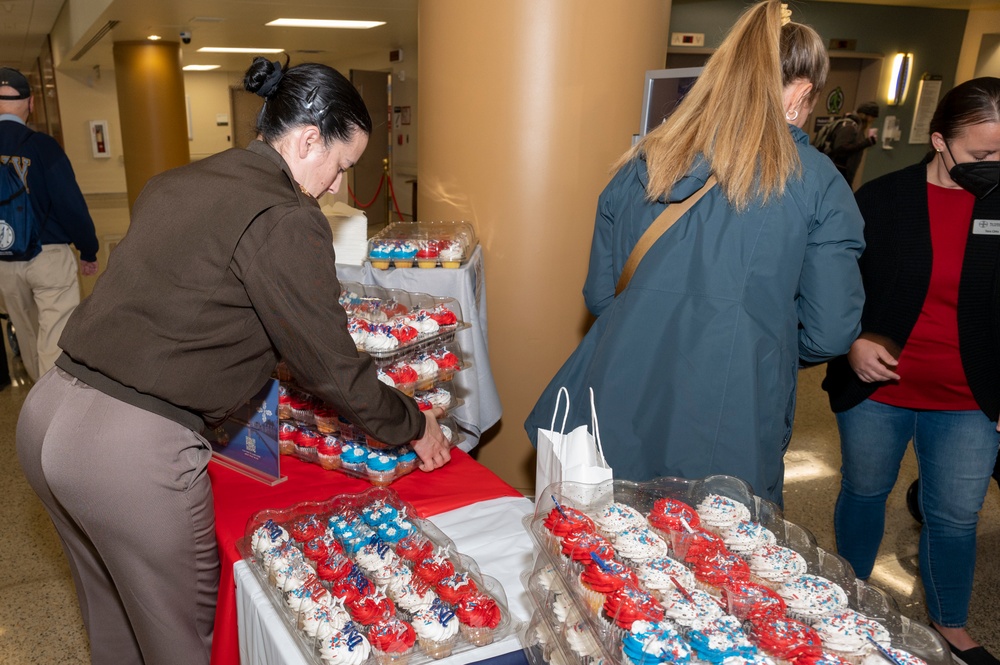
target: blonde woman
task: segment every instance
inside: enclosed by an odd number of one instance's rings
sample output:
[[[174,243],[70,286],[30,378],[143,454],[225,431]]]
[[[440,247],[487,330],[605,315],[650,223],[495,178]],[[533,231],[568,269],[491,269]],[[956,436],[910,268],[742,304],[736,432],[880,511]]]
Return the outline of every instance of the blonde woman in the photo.
[[[793,23],[782,26],[780,2],[769,0],[747,9],[707,64],[704,72],[671,117],[620,159],[614,176],[599,200],[584,300],[598,320],[545,390],[525,424],[530,437],[549,426],[559,386],[567,386],[575,400],[567,427],[589,423],[587,388],[593,386],[605,452],[617,478],[638,480],[667,475],[697,478],[719,473],[745,478],[759,495],[781,503],[784,452],[791,434],[797,374],[800,364],[822,362],[845,352],[857,334],[864,297],[857,261],[863,247],[863,222],[848,186],[828,159],[810,146],[802,127],[825,81],[830,64],[820,37],[809,27]],[[719,183],[649,249],[626,289],[616,297],[614,287],[637,240],[667,206],[682,201],[703,186],[712,173]]]

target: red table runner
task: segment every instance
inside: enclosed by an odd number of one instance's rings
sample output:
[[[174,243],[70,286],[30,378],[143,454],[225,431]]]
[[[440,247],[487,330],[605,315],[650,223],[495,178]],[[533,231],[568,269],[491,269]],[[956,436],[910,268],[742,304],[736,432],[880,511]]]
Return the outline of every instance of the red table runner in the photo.
[[[247,522],[254,513],[266,509],[281,509],[300,502],[325,500],[335,495],[360,492],[372,486],[366,481],[285,456],[281,460],[281,472],[289,478],[280,484],[270,487],[216,463],[209,464],[209,474],[212,480],[216,520],[215,528],[219,551],[221,570],[211,658],[212,665],[239,665],[239,650],[234,580],[231,567],[241,558],[234,543],[244,536]],[[460,449],[453,449],[451,463],[429,474],[417,470],[393,483],[391,487],[424,518],[489,499],[522,495]]]

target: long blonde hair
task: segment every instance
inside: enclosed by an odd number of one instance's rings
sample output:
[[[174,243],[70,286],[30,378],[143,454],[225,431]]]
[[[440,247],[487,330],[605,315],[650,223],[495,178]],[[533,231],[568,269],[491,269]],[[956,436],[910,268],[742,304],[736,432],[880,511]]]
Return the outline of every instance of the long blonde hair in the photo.
[[[754,198],[768,199],[783,194],[787,179],[802,167],[786,123],[783,96],[784,85],[803,78],[813,84],[813,97],[825,84],[829,63],[822,41],[811,27],[793,23],[782,26],[780,0],[766,0],[751,7],[743,14],[707,63],[702,74],[671,116],[621,157],[613,168],[617,170],[641,154],[645,154],[649,175],[647,199],[655,200],[668,194],[676,182],[688,172],[698,154],[705,155],[727,200],[738,210],[746,209]]]

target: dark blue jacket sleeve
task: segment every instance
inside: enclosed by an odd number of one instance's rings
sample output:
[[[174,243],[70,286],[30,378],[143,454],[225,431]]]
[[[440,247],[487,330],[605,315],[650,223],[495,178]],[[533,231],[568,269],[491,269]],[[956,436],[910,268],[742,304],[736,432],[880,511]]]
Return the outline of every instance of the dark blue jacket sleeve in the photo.
[[[92,262],[97,260],[98,242],[94,224],[68,158],[55,140],[46,134],[37,133],[31,137],[40,160],[44,184],[37,191],[39,196],[38,209],[43,226],[42,244],[72,243],[79,251],[81,260]],[[29,169],[29,187],[37,187],[32,178],[34,169]]]

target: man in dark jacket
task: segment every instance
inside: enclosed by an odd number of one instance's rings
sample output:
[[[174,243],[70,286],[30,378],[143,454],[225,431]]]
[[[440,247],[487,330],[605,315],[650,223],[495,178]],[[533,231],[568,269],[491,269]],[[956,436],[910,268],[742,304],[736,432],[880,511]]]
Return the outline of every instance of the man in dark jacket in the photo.
[[[834,131],[830,152],[828,153],[838,170],[852,186],[864,151],[876,143],[877,128],[871,128],[871,124],[879,115],[879,107],[875,102],[871,101],[859,105],[855,113],[848,114]]]
[[[14,162],[27,189],[36,222],[40,227],[42,251],[30,260],[0,260],[0,291],[14,327],[26,371],[34,381],[51,368],[59,354],[58,341],[67,320],[80,301],[77,261],[69,245],[74,244],[80,253],[79,271],[86,275],[96,275],[98,242],[94,225],[66,154],[51,136],[27,128],[26,121],[33,109],[33,100],[28,80],[16,69],[0,68],[0,163]]]

